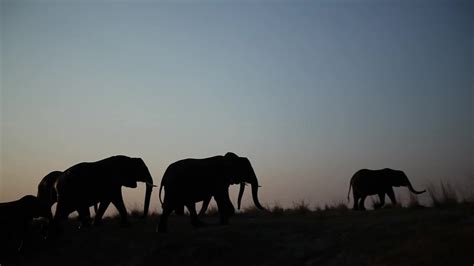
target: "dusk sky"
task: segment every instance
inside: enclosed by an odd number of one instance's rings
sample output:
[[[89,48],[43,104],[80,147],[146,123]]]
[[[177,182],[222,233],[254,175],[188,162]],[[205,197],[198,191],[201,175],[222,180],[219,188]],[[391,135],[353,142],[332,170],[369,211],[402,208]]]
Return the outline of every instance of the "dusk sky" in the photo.
[[[472,1],[224,1],[9,1],[1,0],[1,97],[1,152],[0,201],[14,200],[26,194],[36,194],[36,187],[43,176],[54,170],[64,170],[79,162],[94,161],[118,154],[144,158],[157,184],[170,163],[185,158],[201,158],[232,152],[249,158],[262,185],[260,199],[263,204],[291,206],[294,201],[306,200],[311,206],[345,202],[350,178],[360,168],[391,168],[404,170],[417,190],[446,181],[465,191],[474,191],[474,97],[473,40],[474,10]],[[124,189],[127,206],[143,205],[144,184],[137,189]],[[157,189],[152,197],[154,211],[159,210]],[[234,187],[232,201],[236,202]],[[248,190],[245,199],[251,198]]]

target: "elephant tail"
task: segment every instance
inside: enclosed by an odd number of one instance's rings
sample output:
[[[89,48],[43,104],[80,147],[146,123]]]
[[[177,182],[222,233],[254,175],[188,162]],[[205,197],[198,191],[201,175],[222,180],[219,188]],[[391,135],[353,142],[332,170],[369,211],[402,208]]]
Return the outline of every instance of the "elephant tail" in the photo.
[[[159,192],[159,199],[161,204],[163,205],[163,202],[161,196],[162,189],[164,185],[163,186],[163,182],[161,182]]]
[[[350,193],[352,185],[352,179],[351,179],[348,192],[347,197],[348,203],[350,200]]]

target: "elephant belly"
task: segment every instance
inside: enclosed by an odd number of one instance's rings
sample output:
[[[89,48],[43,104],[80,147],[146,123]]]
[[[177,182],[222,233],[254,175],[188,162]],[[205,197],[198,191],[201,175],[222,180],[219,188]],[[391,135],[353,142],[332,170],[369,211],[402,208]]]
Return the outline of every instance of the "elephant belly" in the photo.
[[[384,186],[377,184],[368,184],[366,185],[357,187],[356,191],[360,194],[363,195],[376,195],[378,194],[387,192],[388,189]]]
[[[209,198],[211,196],[208,194],[189,194],[183,197],[184,203],[194,203],[202,201]]]
[[[178,188],[174,189],[168,188],[168,190],[165,186],[165,201],[166,201],[172,204],[176,204],[181,205],[190,203],[194,203],[206,200],[207,199],[212,195],[208,192],[198,190],[194,190],[185,188]]]

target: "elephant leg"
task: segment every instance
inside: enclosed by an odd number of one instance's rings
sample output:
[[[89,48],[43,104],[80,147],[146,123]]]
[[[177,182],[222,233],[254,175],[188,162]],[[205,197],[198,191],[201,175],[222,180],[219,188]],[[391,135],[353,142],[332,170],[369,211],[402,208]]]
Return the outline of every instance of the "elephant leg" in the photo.
[[[204,225],[201,221],[199,221],[196,210],[195,203],[193,202],[194,203],[189,203],[185,205],[190,213],[190,217],[191,223],[194,227],[198,227]]]
[[[394,191],[393,188],[390,188],[387,192],[387,194],[391,201],[393,205],[396,205],[397,204]]]
[[[128,216],[126,208],[122,197],[120,193],[120,197],[118,197],[112,201],[113,205],[115,206],[119,213],[121,217],[121,225],[125,227],[128,226],[130,226],[130,224],[128,220]]]
[[[206,212],[212,197],[210,197],[208,198],[203,201],[201,209],[198,215],[200,216],[205,215]]]
[[[106,210],[110,204],[110,201],[101,201],[99,205],[97,210],[96,213],[94,220],[94,225],[100,226],[102,223],[102,218]]]
[[[361,196],[361,198],[359,204],[359,209],[364,211],[365,210],[366,210],[364,205],[366,197],[368,196],[365,195]]]
[[[374,205],[374,208],[377,209],[382,208],[380,207],[384,206],[385,202],[385,193],[378,193],[379,201],[380,201],[379,203]]]
[[[29,224],[30,221],[28,220],[24,220],[23,222],[22,220],[22,225],[21,230],[19,230],[18,238],[19,240],[19,244],[17,250],[19,253],[23,253],[25,245],[25,242],[29,242],[31,240],[30,235],[31,237],[31,230]]]
[[[159,219],[158,227],[157,228],[157,232],[166,232],[167,230],[167,223],[168,217],[172,212],[174,209],[170,207],[169,207],[165,204],[163,204],[163,211]]]
[[[235,210],[229,197],[228,191],[225,192],[227,193],[223,193],[215,196],[215,199],[217,203],[220,217],[220,224],[223,225],[227,225],[228,223],[229,217],[233,215],[235,212]]]
[[[89,207],[82,207],[78,210],[79,216],[79,220],[80,222],[79,229],[82,229],[86,227],[90,227],[90,220],[91,220],[90,216],[90,212]]]
[[[66,220],[69,215],[69,212],[67,208],[67,205],[60,201],[58,201],[55,214],[52,223],[52,227],[51,225],[49,234],[53,233],[54,235],[58,235],[62,234],[63,230],[63,226],[62,224],[64,220]]]
[[[353,206],[353,210],[358,210],[359,208],[359,197],[354,190],[353,195],[353,202],[354,200]]]

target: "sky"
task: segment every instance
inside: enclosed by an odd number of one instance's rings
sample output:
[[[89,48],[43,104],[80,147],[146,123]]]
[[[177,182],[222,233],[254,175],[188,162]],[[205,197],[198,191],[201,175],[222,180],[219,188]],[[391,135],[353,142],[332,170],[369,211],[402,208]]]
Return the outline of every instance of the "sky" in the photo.
[[[240,1],[49,1],[1,0],[0,26],[1,64],[1,142],[0,201],[14,200],[26,194],[36,194],[36,187],[43,176],[54,170],[64,170],[78,162],[99,160],[117,154],[143,158],[157,184],[170,163],[185,158],[202,158],[232,152],[250,159],[261,184],[260,199],[266,205],[279,204],[285,206],[304,200],[313,206],[345,202],[350,178],[360,168],[378,169],[388,167],[405,171],[417,190],[446,181],[468,192],[474,190],[473,37],[473,1]],[[143,205],[144,184],[135,189],[123,189],[128,207]],[[154,192],[152,209],[159,210],[158,193]],[[231,189],[234,203],[237,186]],[[250,203],[248,191],[244,200]]]

